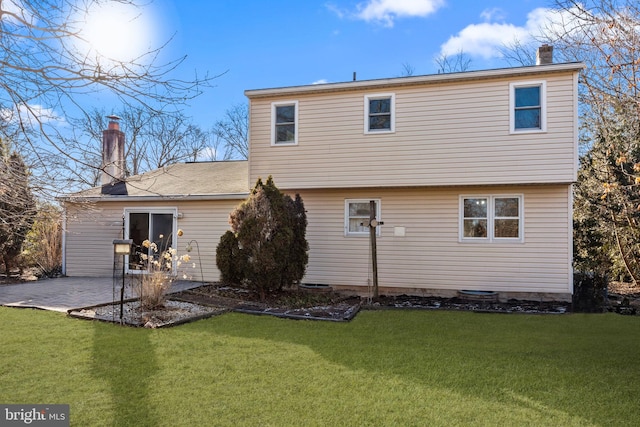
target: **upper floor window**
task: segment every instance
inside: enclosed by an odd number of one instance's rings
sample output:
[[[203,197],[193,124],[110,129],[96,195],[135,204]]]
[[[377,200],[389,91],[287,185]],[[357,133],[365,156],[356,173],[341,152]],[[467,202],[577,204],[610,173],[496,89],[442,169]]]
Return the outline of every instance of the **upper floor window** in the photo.
[[[277,102],[272,103],[272,128],[271,145],[295,145],[298,141],[297,137],[298,121],[298,101],[290,101],[288,102]]]
[[[460,241],[483,241],[487,242],[504,241],[522,241],[523,233],[523,216],[522,195],[492,195],[490,196],[461,196],[460,201]]]
[[[524,132],[535,132],[546,131],[546,84],[543,80],[534,82],[512,83],[510,87],[511,132],[515,133]]]
[[[375,219],[380,221],[380,214],[381,212],[379,199],[349,199],[345,201],[345,236],[369,235],[369,223],[371,216],[371,201],[373,201]],[[380,227],[376,227],[376,234],[380,235]]]
[[[365,95],[365,133],[390,132],[395,132],[395,94],[377,94],[373,95]]]

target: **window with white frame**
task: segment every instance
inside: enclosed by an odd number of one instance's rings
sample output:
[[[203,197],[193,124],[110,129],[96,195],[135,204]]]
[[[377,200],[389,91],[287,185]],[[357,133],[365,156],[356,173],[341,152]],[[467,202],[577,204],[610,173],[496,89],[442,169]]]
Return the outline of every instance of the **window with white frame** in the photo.
[[[519,195],[489,195],[487,196],[460,196],[460,241],[478,241],[482,242],[515,241],[523,241],[523,197]]]
[[[381,211],[381,204],[379,199],[347,199],[345,202],[345,236],[368,236],[370,232],[368,224],[371,217],[371,201],[373,201],[375,215],[375,219],[380,221]],[[380,235],[380,227],[376,227],[376,234]]]
[[[395,132],[395,94],[373,94],[371,95],[366,95],[364,99],[365,121],[364,129],[365,133]]]
[[[146,271],[146,264],[143,260],[143,254],[152,257],[170,248],[175,248],[175,238],[177,227],[177,208],[127,208],[124,213],[125,219],[124,239],[133,239],[132,248],[132,253],[125,260],[128,272],[139,272]],[[143,243],[146,240],[156,245],[158,252],[154,254],[151,249],[144,246]]]
[[[510,84],[510,128],[512,133],[531,132],[542,132],[546,131],[546,83],[543,81],[515,83]]]
[[[286,102],[276,102],[272,103],[272,121],[271,144],[274,145],[296,145],[298,142],[298,101],[288,101]]]

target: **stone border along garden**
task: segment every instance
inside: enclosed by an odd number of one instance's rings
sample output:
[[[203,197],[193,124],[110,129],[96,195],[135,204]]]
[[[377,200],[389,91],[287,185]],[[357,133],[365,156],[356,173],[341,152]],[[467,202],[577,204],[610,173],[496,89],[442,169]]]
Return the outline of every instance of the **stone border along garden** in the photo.
[[[335,293],[319,292],[291,291],[269,296],[265,302],[258,301],[253,294],[247,290],[214,284],[209,284],[192,289],[169,295],[163,309],[151,311],[140,310],[138,300],[127,300],[123,307],[123,324],[131,326],[153,328],[174,326],[230,312],[235,312],[258,315],[269,315],[283,318],[345,322],[352,320],[361,309],[374,310],[394,309],[441,310],[460,310],[484,313],[563,314],[572,312],[570,303],[560,302],[510,300],[506,302],[469,297],[462,293],[457,297],[451,298],[410,296],[406,295],[394,296],[382,296],[374,300],[352,296],[345,297]],[[619,285],[609,289],[607,305],[601,312],[606,311],[629,315],[640,315],[640,293],[633,288],[623,289]],[[107,303],[68,311],[71,317],[120,323],[120,304]]]
[[[276,296],[272,295],[264,302],[257,301],[248,290],[212,284],[175,293],[168,295],[163,308],[155,310],[142,310],[138,299],[127,299],[123,305],[122,323],[129,326],[153,328],[174,326],[233,311],[247,314],[268,315],[285,318],[344,322],[353,319],[361,307],[361,299],[357,297],[345,297],[334,293],[308,294],[299,291],[287,292]],[[98,305],[69,310],[68,315],[78,318],[120,323],[120,304],[107,303]]]
[[[344,296],[334,293],[310,293],[298,290],[269,295],[265,302],[259,301],[250,291],[218,284],[209,284],[168,295],[164,309],[149,311],[140,310],[139,300],[128,300],[124,303],[123,324],[131,326],[153,328],[174,326],[230,312],[235,312],[259,315],[269,315],[284,318],[346,322],[352,320],[361,309],[374,310],[392,309],[453,310],[460,310],[489,313],[563,314],[571,312],[571,304],[564,302],[523,301],[513,300],[506,302],[477,299],[462,296],[451,298],[406,296],[382,296],[374,300],[352,296]],[[95,306],[69,310],[68,314],[72,317],[120,323],[120,304],[107,303]]]
[[[218,315],[229,311],[227,308],[208,306],[169,299],[166,300],[164,309],[152,310],[142,310],[138,299],[134,300],[126,300],[123,305],[122,324],[129,326],[150,328],[154,328],[174,326]],[[121,323],[120,314],[120,304],[107,303],[94,306],[68,310],[68,315],[72,317],[91,320],[97,320],[116,323]]]

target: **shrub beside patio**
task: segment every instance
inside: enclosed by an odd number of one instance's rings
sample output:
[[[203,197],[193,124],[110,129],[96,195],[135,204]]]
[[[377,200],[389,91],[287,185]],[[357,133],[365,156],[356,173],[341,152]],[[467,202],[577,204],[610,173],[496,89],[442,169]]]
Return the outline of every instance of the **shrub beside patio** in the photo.
[[[634,425],[640,417],[637,398],[640,393],[640,324],[639,318],[612,314],[534,315],[512,315],[438,311],[363,311],[350,323],[297,321],[237,314],[229,314],[168,329],[155,330],[127,328],[100,322],[81,321],[50,312],[0,308],[0,321],[3,325],[0,372],[0,403],[69,403],[73,425],[474,425]]]

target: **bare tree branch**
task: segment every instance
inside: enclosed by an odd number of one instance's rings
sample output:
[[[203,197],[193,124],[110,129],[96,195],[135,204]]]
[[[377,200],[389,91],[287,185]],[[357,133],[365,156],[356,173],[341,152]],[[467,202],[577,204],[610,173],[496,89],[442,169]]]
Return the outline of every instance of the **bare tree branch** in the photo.
[[[120,117],[120,128],[125,134],[125,158],[128,175],[136,175],[174,163],[184,161],[197,161],[207,156],[210,143],[210,134],[195,125],[180,111],[152,111],[128,106],[121,110],[109,113]],[[105,110],[97,108],[87,112],[84,118],[72,121],[75,131],[74,143],[67,147],[73,150],[73,157],[83,161],[76,163],[70,176],[70,181],[74,187],[90,187],[99,185],[102,142],[102,133],[108,126],[106,118],[108,114]]]
[[[445,54],[439,56],[434,60],[438,67],[438,74],[442,73],[463,72],[469,70],[471,63],[471,59],[462,50],[452,57]]]
[[[213,134],[224,142],[236,154],[241,158],[248,159],[248,104],[237,104],[226,110],[224,118],[216,122],[212,130]]]
[[[89,116],[92,106],[107,96],[116,105],[158,113],[179,110],[209,87],[216,76],[195,76],[191,79],[180,79],[173,77],[176,70],[184,61],[185,57],[161,63],[160,54],[171,40],[132,59],[121,59],[105,56],[87,47],[89,42],[83,33],[86,17],[97,5],[125,5],[138,8],[137,0],[22,0],[18,2],[0,1],[0,65],[2,72],[0,83],[0,131],[3,138],[14,136],[12,140],[32,171],[32,177],[41,182],[33,188],[43,197],[52,197],[66,190],[59,185],[58,177],[73,173],[78,164],[86,168],[99,168],[92,156],[79,151],[69,125],[72,119]]]

